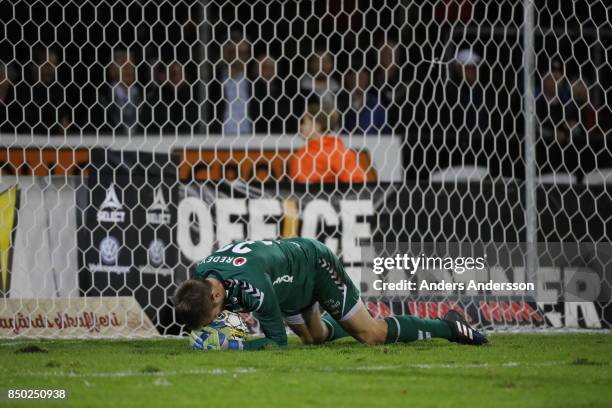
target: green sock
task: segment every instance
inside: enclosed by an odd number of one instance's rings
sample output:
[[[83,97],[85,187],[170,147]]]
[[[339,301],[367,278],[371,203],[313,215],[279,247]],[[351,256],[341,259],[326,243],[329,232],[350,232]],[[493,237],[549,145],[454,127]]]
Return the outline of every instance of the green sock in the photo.
[[[328,314],[325,314],[322,318],[323,323],[326,324],[329,332],[328,337],[325,341],[332,341],[341,338],[350,336],[339,323]]]
[[[388,326],[388,330],[386,343],[407,342],[432,338],[450,338],[452,333],[447,323],[441,320],[429,320],[407,315],[402,316],[392,316],[385,319]]]

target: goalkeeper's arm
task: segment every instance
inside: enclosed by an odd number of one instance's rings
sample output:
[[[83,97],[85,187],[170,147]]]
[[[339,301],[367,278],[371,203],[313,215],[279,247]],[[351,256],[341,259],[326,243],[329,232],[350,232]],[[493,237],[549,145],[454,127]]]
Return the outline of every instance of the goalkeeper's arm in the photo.
[[[254,315],[259,321],[261,329],[266,337],[245,341],[243,346],[244,350],[257,350],[271,346],[287,346],[287,336],[281,312],[276,296],[269,278],[267,278],[263,284],[258,287],[262,294],[263,298],[258,308],[254,311]]]

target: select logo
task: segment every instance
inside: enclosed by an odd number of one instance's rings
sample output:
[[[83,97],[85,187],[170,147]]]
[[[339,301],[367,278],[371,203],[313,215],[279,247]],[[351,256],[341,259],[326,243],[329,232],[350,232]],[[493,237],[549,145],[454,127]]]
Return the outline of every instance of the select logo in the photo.
[[[154,200],[152,204],[147,210],[146,217],[147,223],[157,225],[165,225],[170,224],[171,219],[171,215],[168,211],[168,205],[166,200],[165,200],[162,187],[160,185],[155,191],[154,196]]]
[[[123,211],[123,207],[117,196],[114,184],[111,184],[107,190],[105,198],[97,214],[97,222],[122,223],[125,221],[125,211]]]

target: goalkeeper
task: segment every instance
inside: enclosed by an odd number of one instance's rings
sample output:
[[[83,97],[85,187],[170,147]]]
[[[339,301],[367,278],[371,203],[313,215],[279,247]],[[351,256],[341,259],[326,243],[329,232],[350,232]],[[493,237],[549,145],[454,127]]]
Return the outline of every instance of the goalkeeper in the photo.
[[[226,341],[223,335],[211,336],[209,331],[203,331],[200,338],[196,338],[193,348],[210,349],[233,349],[256,350],[271,345],[286,346],[288,342],[283,319],[305,344],[318,344],[350,335],[362,343],[375,344],[406,342],[431,338],[445,338],[454,342],[476,345],[487,343],[486,337],[468,325],[458,312],[452,310],[441,320],[426,320],[412,316],[394,316],[383,319],[373,319],[360,298],[358,290],[345,272],[339,259],[324,245],[316,240],[301,238],[271,241],[245,241],[228,245],[203,259],[198,264],[193,278],[182,283],[176,290],[175,305],[178,320],[193,329],[209,325],[222,310],[237,312],[254,312],[266,337],[245,341]],[[321,317],[319,305],[328,313]]]

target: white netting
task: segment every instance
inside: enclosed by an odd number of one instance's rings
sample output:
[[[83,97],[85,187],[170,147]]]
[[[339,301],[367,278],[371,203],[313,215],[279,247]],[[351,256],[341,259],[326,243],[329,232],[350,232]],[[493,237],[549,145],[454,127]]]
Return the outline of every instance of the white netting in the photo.
[[[609,303],[612,274],[608,260],[612,211],[612,150],[610,146],[612,70],[612,7],[603,0],[560,2],[472,1],[468,0],[341,2],[239,1],[6,1],[0,2],[0,232],[2,301],[0,305],[1,335],[70,333],[75,334],[146,335],[178,332],[168,297],[201,257],[232,240],[304,236],[319,237],[341,255],[352,277],[357,277],[365,261],[361,248],[376,244],[443,242],[462,243],[490,242],[499,253],[511,243],[561,242],[590,243],[596,256],[585,262],[585,252],[545,249],[532,259],[522,245],[524,264],[499,276],[510,281],[527,280],[538,283],[537,293],[416,293],[400,296],[377,292],[363,282],[361,288],[374,313],[409,312],[433,317],[457,303],[484,326],[566,326],[609,327],[612,317]],[[334,172],[312,171],[308,159],[314,151],[338,147],[333,138],[299,151],[310,128],[299,125],[306,111],[325,133],[339,134],[352,154],[329,156]],[[584,273],[578,283],[566,276],[578,265]],[[327,186],[298,184],[320,177],[328,181]],[[551,258],[566,258],[564,268],[551,267]],[[569,298],[576,291],[591,295]]]

